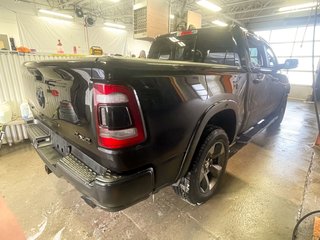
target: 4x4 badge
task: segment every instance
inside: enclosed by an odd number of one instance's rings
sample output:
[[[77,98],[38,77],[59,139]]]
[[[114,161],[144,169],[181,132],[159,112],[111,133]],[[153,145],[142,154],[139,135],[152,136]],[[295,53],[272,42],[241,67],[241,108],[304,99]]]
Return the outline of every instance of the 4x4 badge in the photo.
[[[76,136],[81,140],[90,144],[91,144],[91,139],[87,137],[84,136],[78,132],[75,132],[74,135]]]

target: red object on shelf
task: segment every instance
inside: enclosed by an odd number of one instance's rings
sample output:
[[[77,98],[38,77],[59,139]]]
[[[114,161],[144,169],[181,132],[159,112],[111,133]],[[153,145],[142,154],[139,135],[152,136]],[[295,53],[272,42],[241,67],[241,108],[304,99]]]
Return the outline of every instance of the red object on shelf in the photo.
[[[64,54],[64,51],[63,46],[60,40],[58,40],[57,49],[57,53],[60,54]]]
[[[59,92],[56,90],[51,90],[52,97],[53,96],[59,96]]]

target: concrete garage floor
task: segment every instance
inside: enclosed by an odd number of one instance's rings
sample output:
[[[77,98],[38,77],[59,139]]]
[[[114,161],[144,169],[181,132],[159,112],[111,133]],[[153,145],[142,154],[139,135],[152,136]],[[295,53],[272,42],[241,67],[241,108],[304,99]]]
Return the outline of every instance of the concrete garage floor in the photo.
[[[45,173],[43,163],[33,149],[28,143],[16,145],[10,148],[5,146],[0,150],[0,192],[11,209],[17,217],[29,240],[92,239],[221,239],[282,239],[291,239],[292,231],[297,219],[310,211],[320,208],[320,172],[319,155],[316,149],[312,148],[317,133],[313,105],[294,101],[289,101],[284,121],[279,130],[271,131],[264,131],[255,137],[252,142],[241,149],[229,161],[221,191],[213,198],[201,206],[191,206],[175,195],[170,187],[164,189],[148,199],[126,210],[116,213],[110,213],[97,209],[93,209],[84,203],[80,198],[80,194],[64,180]],[[311,239],[313,223],[313,217],[307,221],[303,223],[298,239]]]

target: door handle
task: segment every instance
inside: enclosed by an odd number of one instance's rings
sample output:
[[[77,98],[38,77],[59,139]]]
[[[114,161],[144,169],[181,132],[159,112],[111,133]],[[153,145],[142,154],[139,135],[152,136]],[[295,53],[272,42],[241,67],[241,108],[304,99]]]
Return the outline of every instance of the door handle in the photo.
[[[262,80],[260,79],[255,79],[254,78],[253,83],[257,84],[262,82]]]
[[[262,82],[264,78],[264,74],[257,74],[256,78],[253,80],[253,83],[261,83]]]

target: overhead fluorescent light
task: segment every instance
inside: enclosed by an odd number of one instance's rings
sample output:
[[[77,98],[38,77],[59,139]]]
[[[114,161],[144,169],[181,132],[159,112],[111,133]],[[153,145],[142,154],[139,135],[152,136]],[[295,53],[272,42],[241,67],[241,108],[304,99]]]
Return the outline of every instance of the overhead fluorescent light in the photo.
[[[207,0],[199,0],[201,1],[197,1],[197,4],[203,7],[213,11],[216,12],[221,11],[221,7],[220,7],[217,5]]]
[[[211,22],[216,25],[221,27],[225,27],[229,25],[228,24],[220,20],[215,20]]]
[[[295,5],[288,6],[279,8],[278,11],[281,12],[286,12],[300,10],[304,10],[302,9],[308,10],[312,8],[317,6],[317,2],[310,2],[308,3],[307,3]]]
[[[174,19],[176,17],[172,14],[170,14],[170,19]]]
[[[73,16],[66,14],[64,14],[48,10],[44,9],[39,9],[39,12],[45,14],[58,17],[69,19],[73,19]]]
[[[119,24],[112,23],[106,22],[103,24],[108,27],[121,29],[125,29],[126,27],[126,26]]]
[[[279,15],[284,14],[289,14],[299,12],[309,11],[315,8],[306,8],[304,9],[299,9],[288,11],[280,12],[276,13]]]

